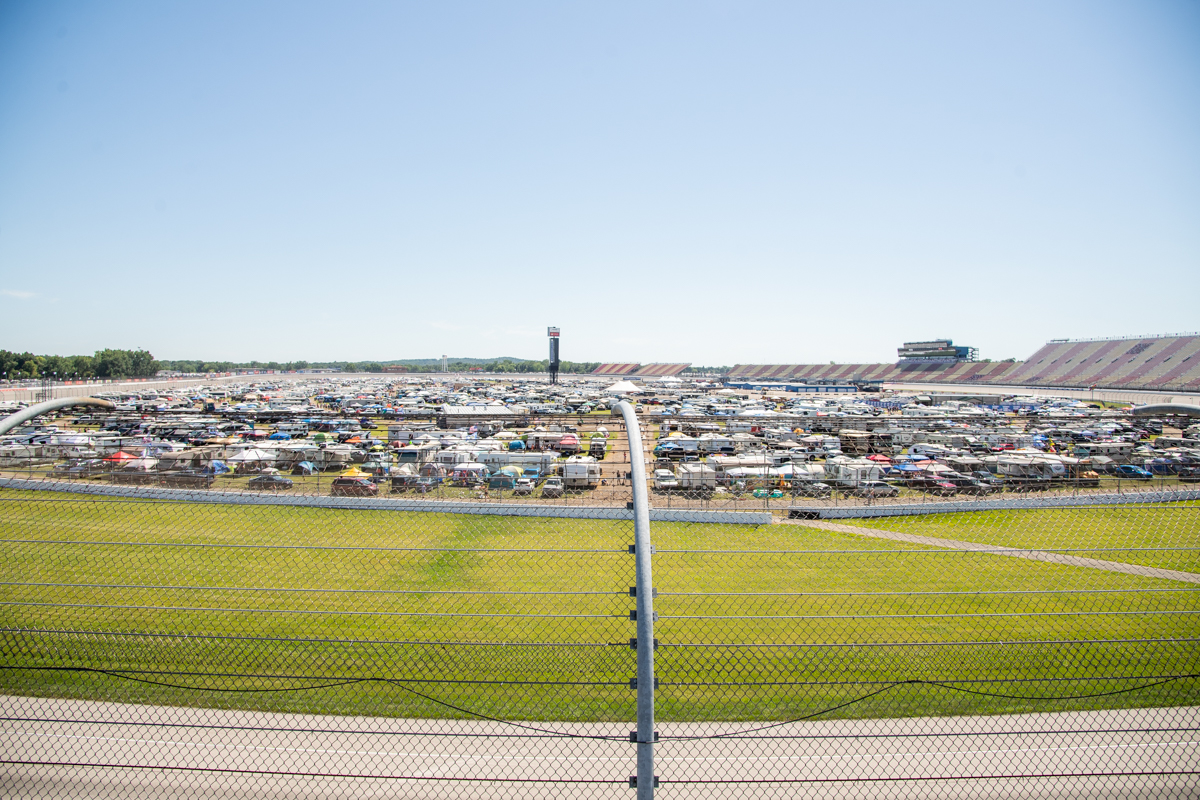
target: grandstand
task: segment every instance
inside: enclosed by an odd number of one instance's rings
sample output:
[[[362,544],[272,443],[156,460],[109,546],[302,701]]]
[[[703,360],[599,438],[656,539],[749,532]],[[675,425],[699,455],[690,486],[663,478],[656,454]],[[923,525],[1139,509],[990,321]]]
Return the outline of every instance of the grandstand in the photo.
[[[654,363],[643,366],[632,375],[635,377],[658,377],[675,376],[683,372],[691,363]]]
[[[914,382],[1016,385],[1036,387],[1129,389],[1200,391],[1200,334],[1184,334],[1106,339],[1056,340],[1049,342],[1024,362],[1003,362],[969,361],[920,363],[913,359],[905,359],[893,364],[846,364],[736,365],[728,375],[735,379],[802,381],[807,383]]]
[[[1053,340],[1045,345],[1005,377],[1004,382],[1022,385],[1054,387],[1084,387],[1161,390],[1200,390],[1200,334],[1187,334],[1101,339]]]
[[[596,368],[591,374],[598,375],[627,375],[637,370],[641,365],[638,363],[605,363]]]
[[[933,382],[993,382],[1015,365],[1010,362],[947,362],[932,361],[928,362],[914,362],[860,364],[735,365],[728,377],[761,380],[766,379],[823,383]]]

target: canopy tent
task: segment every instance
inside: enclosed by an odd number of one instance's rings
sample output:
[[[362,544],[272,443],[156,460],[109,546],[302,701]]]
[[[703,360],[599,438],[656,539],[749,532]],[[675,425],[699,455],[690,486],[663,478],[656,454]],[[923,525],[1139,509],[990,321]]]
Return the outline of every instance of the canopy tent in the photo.
[[[103,459],[106,462],[126,462],[134,460],[138,457],[125,451],[117,451],[108,456]]]
[[[627,380],[617,382],[608,387],[605,391],[606,394],[614,394],[618,395],[631,394],[642,394],[642,389],[632,382]]]
[[[289,440],[292,438],[290,434],[281,432],[277,432],[272,434],[266,438],[273,440]]]
[[[355,466],[352,466],[341,473],[341,477],[365,477],[369,474]]]
[[[257,448],[251,448],[237,453],[229,457],[227,461],[240,463],[247,462],[273,462],[277,454],[273,451],[265,450]]]

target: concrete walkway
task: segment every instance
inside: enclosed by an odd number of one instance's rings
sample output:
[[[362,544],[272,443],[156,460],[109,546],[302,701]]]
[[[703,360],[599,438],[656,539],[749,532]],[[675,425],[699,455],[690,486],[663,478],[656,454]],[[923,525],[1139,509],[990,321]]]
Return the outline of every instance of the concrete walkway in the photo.
[[[1193,583],[1200,583],[1200,574],[1036,550],[1024,549],[909,534],[886,530],[854,526],[837,523],[807,520],[789,520],[786,524],[791,524],[882,539],[959,550],[972,551],[1065,565],[1103,570],[1141,576]]]
[[[490,721],[320,716],[0,696],[0,748],[0,795],[11,798],[94,797],[151,799],[252,797],[267,800],[330,798],[462,798],[632,800],[627,778],[636,771],[636,746],[625,740],[632,721],[605,723],[531,723],[551,735]],[[658,723],[662,738],[654,754],[664,798],[708,800],[715,797],[794,798],[932,797],[959,800],[1071,798],[1195,797],[1200,749],[1197,708],[1178,707],[1010,715],[810,721],[753,733],[762,723]]]

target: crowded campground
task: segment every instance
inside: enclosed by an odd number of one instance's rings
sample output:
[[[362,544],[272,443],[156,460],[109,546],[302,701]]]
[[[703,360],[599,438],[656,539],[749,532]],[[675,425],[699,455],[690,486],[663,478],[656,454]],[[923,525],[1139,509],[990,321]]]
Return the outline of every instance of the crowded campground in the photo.
[[[333,494],[343,496],[419,495],[433,498],[614,501],[627,492],[634,473],[622,420],[611,411],[621,399],[633,405],[641,424],[648,487],[667,502],[728,500],[869,502],[908,497],[939,498],[1014,493],[1121,489],[1200,482],[1200,426],[1175,419],[1134,417],[1129,407],[1047,396],[964,396],[855,390],[850,387],[751,386],[671,377],[636,381],[572,376],[555,385],[540,377],[515,380],[510,376],[341,376],[334,374],[284,381],[264,376],[170,391],[96,393],[114,404],[113,409],[77,408],[42,417],[0,438],[0,473],[3,477],[197,490]]]

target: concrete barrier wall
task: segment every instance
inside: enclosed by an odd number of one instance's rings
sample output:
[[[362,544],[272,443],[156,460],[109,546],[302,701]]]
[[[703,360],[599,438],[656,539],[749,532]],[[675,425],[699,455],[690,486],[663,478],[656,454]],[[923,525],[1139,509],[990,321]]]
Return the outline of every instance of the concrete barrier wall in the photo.
[[[302,495],[282,495],[128,486],[21,479],[0,479],[0,487],[41,492],[162,501],[210,503],[237,505],[309,507],[354,510],[376,510],[504,516],[587,519],[633,520],[633,510],[622,507],[482,503],[389,498],[362,498]],[[763,525],[772,523],[772,514],[764,512],[715,511],[680,509],[650,509],[651,521]]]

